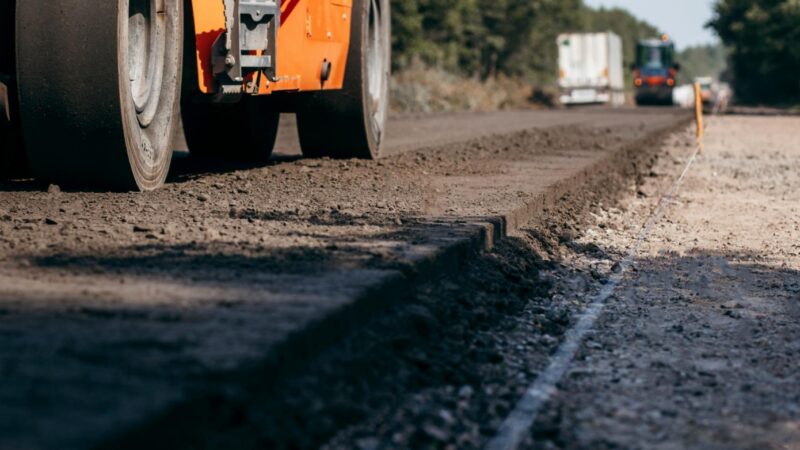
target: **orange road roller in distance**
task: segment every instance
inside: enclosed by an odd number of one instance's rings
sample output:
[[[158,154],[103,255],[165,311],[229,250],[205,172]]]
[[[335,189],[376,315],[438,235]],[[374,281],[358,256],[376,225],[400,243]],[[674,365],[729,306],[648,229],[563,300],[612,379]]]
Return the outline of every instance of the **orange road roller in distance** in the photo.
[[[281,112],[295,112],[302,151],[308,157],[377,158],[381,152],[387,117],[391,51],[390,0],[108,0],[93,2],[82,0],[0,0],[0,83],[10,99],[3,102],[4,119],[19,129],[31,171],[41,181],[101,189],[150,191],[161,186],[168,175],[176,134],[184,133],[190,152],[261,163],[271,157]]]

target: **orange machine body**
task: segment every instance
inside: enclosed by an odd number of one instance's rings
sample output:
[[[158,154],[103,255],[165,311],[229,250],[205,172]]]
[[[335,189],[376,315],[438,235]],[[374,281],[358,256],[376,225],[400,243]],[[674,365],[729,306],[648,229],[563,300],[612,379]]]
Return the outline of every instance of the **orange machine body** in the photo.
[[[351,26],[352,0],[283,0],[281,7],[281,17],[276,50],[277,82],[271,82],[265,76],[259,77],[258,96],[280,91],[308,91],[342,89],[350,41]],[[196,40],[199,89],[204,93],[214,93],[216,88],[212,71],[212,47],[217,38],[225,31],[225,24],[223,0],[192,0]],[[326,81],[322,83],[322,68],[325,61],[331,63],[331,73]]]

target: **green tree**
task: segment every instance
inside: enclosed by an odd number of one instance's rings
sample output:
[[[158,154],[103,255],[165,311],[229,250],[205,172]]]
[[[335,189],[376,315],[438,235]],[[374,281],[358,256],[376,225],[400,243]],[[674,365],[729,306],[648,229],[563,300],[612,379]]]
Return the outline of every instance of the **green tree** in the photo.
[[[406,67],[410,62],[408,59],[413,55],[420,52],[423,45],[422,34],[422,15],[418,7],[416,0],[392,1],[392,39],[394,60],[393,65],[397,68]]]
[[[745,103],[797,103],[800,99],[800,48],[797,44],[800,39],[800,0],[719,0],[715,6],[715,16],[708,26],[715,30],[730,51],[730,67],[733,78],[734,89],[738,100]]]
[[[401,70],[416,61],[461,75],[487,78],[501,74],[525,79],[538,85],[555,81],[557,69],[557,53],[556,38],[561,32],[614,31],[623,38],[627,62],[632,62],[637,39],[659,35],[655,28],[621,9],[597,10],[586,7],[582,0],[393,0],[394,54],[394,67]]]

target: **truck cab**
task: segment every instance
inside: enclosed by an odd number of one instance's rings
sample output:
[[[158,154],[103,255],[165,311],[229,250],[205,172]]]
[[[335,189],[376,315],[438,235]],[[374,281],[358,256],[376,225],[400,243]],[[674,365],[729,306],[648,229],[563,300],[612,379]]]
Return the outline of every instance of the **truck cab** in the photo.
[[[638,105],[658,104],[663,105],[671,105],[673,101],[673,91],[675,87],[677,74],[680,68],[675,59],[675,46],[668,36],[663,36],[659,39],[642,40],[637,44],[636,61],[633,67],[633,76],[636,93],[636,101]]]

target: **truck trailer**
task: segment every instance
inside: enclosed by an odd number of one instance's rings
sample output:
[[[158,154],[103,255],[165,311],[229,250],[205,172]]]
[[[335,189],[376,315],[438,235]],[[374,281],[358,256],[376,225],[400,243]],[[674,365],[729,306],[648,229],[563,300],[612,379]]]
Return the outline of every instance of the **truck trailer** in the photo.
[[[375,158],[381,153],[388,109],[391,37],[390,0],[0,0],[0,90],[4,125],[18,129],[31,171],[41,181],[103,189],[148,191],[161,187],[167,176],[177,133],[184,133],[190,152],[256,162],[266,161],[272,153],[281,112],[296,112],[301,149],[308,157]]]
[[[619,36],[611,32],[602,33],[573,33],[560,35],[557,39],[559,51],[559,85],[561,93],[560,102],[565,105],[596,104],[610,104],[619,106],[625,103],[623,57],[622,42]]]

